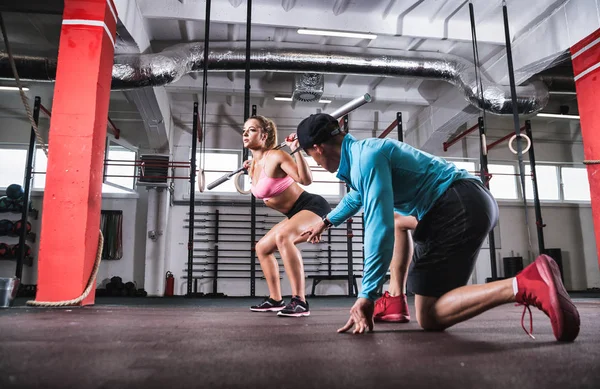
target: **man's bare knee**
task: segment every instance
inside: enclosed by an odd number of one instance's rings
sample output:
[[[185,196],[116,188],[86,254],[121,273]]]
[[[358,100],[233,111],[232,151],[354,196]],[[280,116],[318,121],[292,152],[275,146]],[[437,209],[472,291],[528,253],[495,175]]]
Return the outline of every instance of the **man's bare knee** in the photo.
[[[438,323],[436,319],[430,317],[424,318],[421,316],[417,315],[417,320],[421,328],[426,331],[438,331],[440,332],[445,330],[447,328]]]
[[[417,321],[421,328],[427,331],[444,331],[447,327],[443,325],[438,321],[436,316],[434,307],[436,302],[437,302],[438,298],[415,295],[415,301],[416,315]]]

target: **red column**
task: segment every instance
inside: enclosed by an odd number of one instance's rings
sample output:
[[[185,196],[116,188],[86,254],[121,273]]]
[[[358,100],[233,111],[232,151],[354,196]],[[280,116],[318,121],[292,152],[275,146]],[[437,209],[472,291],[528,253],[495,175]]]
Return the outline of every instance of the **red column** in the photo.
[[[600,29],[571,47],[572,60],[575,79],[584,150],[584,157],[586,161],[600,160],[600,109],[598,109],[600,102],[600,51]],[[591,202],[599,265],[600,265],[600,164],[590,163],[587,167],[591,196]]]
[[[49,155],[43,203],[42,222],[39,256],[37,301],[53,301],[70,300],[81,295],[90,276],[96,256],[99,237],[103,167],[117,16],[112,0],[65,0],[49,136]],[[80,305],[94,304],[95,288]]]

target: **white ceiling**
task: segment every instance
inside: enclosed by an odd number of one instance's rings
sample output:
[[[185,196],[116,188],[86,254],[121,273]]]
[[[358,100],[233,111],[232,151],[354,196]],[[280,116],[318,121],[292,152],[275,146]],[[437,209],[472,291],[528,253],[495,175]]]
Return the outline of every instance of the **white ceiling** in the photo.
[[[252,47],[287,48],[308,48],[318,51],[336,51],[356,54],[369,53],[392,56],[409,51],[424,51],[455,55],[473,61],[468,0],[254,0],[252,8]],[[357,130],[370,134],[373,127],[381,131],[394,120],[397,111],[402,111],[406,130],[430,107],[435,105],[437,109],[463,109],[469,105],[455,87],[443,81],[424,81],[419,79],[326,74],[323,98],[332,99],[330,104],[273,101],[274,96],[291,95],[294,73],[251,72],[251,104],[257,104],[260,113],[271,116],[290,129],[304,116],[319,110],[328,112],[367,92],[374,96],[374,102],[363,107],[350,120]],[[134,40],[140,51],[155,53],[175,44],[189,42],[203,42],[205,31],[205,0],[128,0],[128,13],[120,12],[122,40]],[[26,13],[4,13],[13,49],[16,53],[56,57],[62,15]],[[506,70],[501,66],[505,53],[501,0],[474,0],[479,55],[483,70],[493,81],[506,83]],[[208,72],[208,123],[216,126],[225,121],[228,128],[243,120],[243,106],[245,89],[244,72]],[[246,37],[246,0],[213,0],[211,10],[210,45],[244,45]],[[508,0],[507,4],[512,42],[516,41],[566,7],[567,0]],[[166,86],[172,117],[180,123],[191,123],[192,103],[201,100],[203,78],[201,72],[189,74]],[[112,92],[110,117],[118,124],[141,121],[134,105],[125,99],[123,92]],[[379,36],[372,40],[298,35],[297,28],[309,28],[373,33]],[[552,95],[548,110],[557,110],[558,105],[568,104],[576,111],[576,101],[573,95]],[[511,128],[512,118],[491,120],[489,128],[498,127],[502,133]],[[560,138],[560,125],[547,125],[545,120],[540,128],[549,128],[547,137]],[[144,146],[144,137],[139,134],[131,134],[132,143]],[[521,62],[515,57],[516,71],[531,64]],[[117,45],[117,54],[132,48]],[[572,138],[571,125],[564,131]],[[219,118],[218,112],[228,115],[226,119]],[[127,0],[116,0],[117,5]]]

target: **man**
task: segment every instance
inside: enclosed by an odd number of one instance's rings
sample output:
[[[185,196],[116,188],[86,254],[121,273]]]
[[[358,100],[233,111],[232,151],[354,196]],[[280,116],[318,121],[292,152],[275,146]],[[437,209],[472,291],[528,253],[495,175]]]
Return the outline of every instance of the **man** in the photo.
[[[550,257],[542,255],[514,278],[477,285],[467,285],[483,242],[497,221],[498,213],[497,203],[479,179],[443,160],[416,149],[404,143],[389,139],[367,139],[359,141],[340,130],[337,120],[327,114],[315,114],[305,119],[298,125],[297,134],[300,145],[318,164],[348,184],[351,190],[331,212],[324,216],[322,221],[310,227],[304,234],[309,242],[318,242],[322,233],[329,227],[338,225],[364,207],[364,266],[361,292],[351,311],[349,321],[337,332],[346,332],[354,326],[354,334],[373,329],[374,302],[377,288],[382,284],[391,262],[392,279],[410,264],[408,272],[408,288],[415,293],[416,319],[424,330],[441,331],[504,303],[516,302],[525,306],[535,305],[550,317],[556,340],[573,341],[579,333],[579,315],[562,284],[558,266]],[[398,250],[393,262],[395,212],[404,216],[396,219],[400,221],[412,216],[418,221],[413,235],[414,247],[412,262],[407,250]]]

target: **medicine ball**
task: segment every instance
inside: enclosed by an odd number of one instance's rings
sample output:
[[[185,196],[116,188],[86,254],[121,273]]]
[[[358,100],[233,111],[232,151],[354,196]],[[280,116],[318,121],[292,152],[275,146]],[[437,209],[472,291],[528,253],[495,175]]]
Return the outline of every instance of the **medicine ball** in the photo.
[[[12,184],[7,187],[6,192],[7,197],[8,197],[15,200],[23,197],[24,193],[23,187],[21,185],[17,184]]]
[[[0,243],[0,258],[8,256],[10,252],[10,248],[7,244],[3,243]]]
[[[15,222],[13,226],[13,231],[12,233],[17,236],[20,236],[22,232],[23,228],[23,224],[21,220],[19,220]],[[32,228],[31,224],[32,223],[28,222],[26,224],[26,229],[27,233],[30,233]]]
[[[21,246],[18,244],[12,246],[11,251],[12,256],[16,258],[20,257],[21,253]],[[31,255],[31,248],[26,244],[24,244],[25,250],[25,257],[30,257]]]
[[[8,209],[12,206],[13,200],[6,196],[2,196],[1,198],[0,196],[0,213],[9,212],[10,209]]]
[[[0,220],[0,236],[8,235],[11,234],[14,228],[13,222],[11,220],[3,219],[4,220]]]

